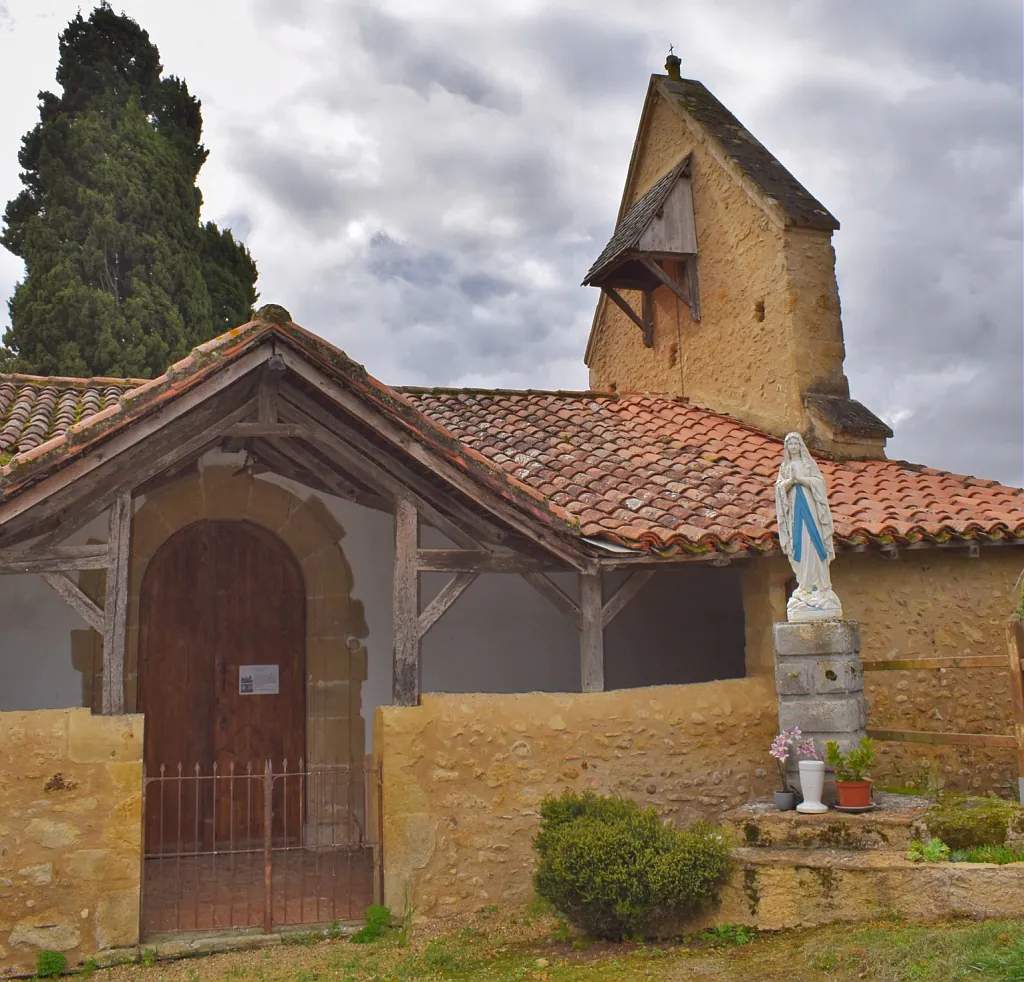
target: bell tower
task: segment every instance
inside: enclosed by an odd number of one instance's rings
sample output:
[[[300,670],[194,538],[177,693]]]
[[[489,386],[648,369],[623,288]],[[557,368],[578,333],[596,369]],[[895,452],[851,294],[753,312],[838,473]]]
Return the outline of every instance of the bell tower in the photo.
[[[593,388],[665,393],[737,418],[777,437],[798,430],[812,448],[852,458],[883,457],[890,427],[851,397],[843,366],[845,353],[831,236],[840,224],[701,82],[681,78],[679,57],[670,52],[665,75],[651,76],[614,233],[582,281],[601,290],[585,358]]]

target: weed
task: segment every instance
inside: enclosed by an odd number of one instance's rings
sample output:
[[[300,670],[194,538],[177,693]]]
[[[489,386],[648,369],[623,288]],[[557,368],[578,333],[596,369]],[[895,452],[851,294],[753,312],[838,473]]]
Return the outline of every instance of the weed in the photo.
[[[1007,864],[1020,862],[1024,862],[1024,852],[1018,852],[1004,845],[988,845],[984,846],[975,846],[965,849],[954,850],[949,857],[951,861],[957,862]]]
[[[917,839],[912,842],[906,856],[910,860],[914,862],[924,862],[935,863],[947,861],[950,857],[950,849],[941,839],[933,838],[926,844]]]
[[[364,916],[364,925],[351,936],[352,943],[367,943],[379,940],[386,932],[391,925],[391,910],[386,906],[374,904],[368,907]]]
[[[1001,935],[994,939],[994,944],[977,953],[969,966],[973,972],[984,973],[994,979],[1002,979],[1006,982],[1024,982],[1024,936],[1017,936],[1014,940],[1007,935]]]
[[[480,918],[487,919],[498,913],[499,909],[498,905],[494,904],[489,904],[480,909],[479,914]]]
[[[700,939],[716,947],[720,947],[744,945],[752,943],[757,937],[756,929],[746,926],[725,923],[711,929],[704,930],[699,934]]]
[[[199,982],[200,976],[198,970],[193,967],[187,970],[186,975],[188,982]]]
[[[567,921],[563,918],[558,918],[556,926],[551,930],[551,939],[557,942],[566,943],[571,940],[571,930]]]
[[[142,966],[146,968],[152,968],[156,963],[156,954],[155,950],[151,948],[146,948],[141,952],[140,961]]]
[[[54,978],[64,973],[67,969],[67,957],[61,952],[44,949],[38,953],[36,963],[36,977],[41,978]]]

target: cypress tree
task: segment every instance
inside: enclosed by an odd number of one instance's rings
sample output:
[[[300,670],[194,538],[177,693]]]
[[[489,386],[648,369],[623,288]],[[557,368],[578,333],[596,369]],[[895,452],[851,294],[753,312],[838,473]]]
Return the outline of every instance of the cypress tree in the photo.
[[[201,104],[178,77],[163,75],[158,50],[138,23],[102,4],[86,19],[79,13],[60,37],[57,78],[62,94],[40,93],[40,122],[24,137],[19,157],[23,190],[7,205],[0,242],[25,262],[27,273],[9,301],[11,324],[0,350],[0,368],[40,374],[152,377],[200,343],[250,318],[255,299],[256,266],[244,245],[212,223],[200,224],[201,195],[195,180],[208,154],[201,142]]]

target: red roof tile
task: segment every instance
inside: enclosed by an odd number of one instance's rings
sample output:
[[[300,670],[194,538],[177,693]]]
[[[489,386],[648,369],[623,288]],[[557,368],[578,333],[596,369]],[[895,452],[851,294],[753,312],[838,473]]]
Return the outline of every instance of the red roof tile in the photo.
[[[610,540],[620,545],[662,552],[777,548],[773,482],[782,454],[782,442],[727,417],[663,397],[643,395],[426,389],[400,389],[421,410],[460,439],[559,504],[580,520],[582,536]],[[897,461],[821,461],[839,543],[942,541],[952,538],[1024,538],[1024,491]],[[530,455],[528,468],[502,458],[511,445]]]

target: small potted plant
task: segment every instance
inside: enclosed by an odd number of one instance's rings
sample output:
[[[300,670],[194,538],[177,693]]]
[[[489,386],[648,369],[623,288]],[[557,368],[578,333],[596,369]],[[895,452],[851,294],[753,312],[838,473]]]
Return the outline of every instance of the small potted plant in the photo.
[[[781,811],[793,810],[796,806],[797,792],[789,786],[786,764],[791,754],[791,748],[802,735],[799,727],[794,727],[791,731],[781,731],[773,740],[769,752],[776,760],[783,790],[774,792],[774,801],[777,809]],[[811,758],[817,757],[812,739],[806,739],[795,747],[796,753]]]
[[[826,762],[835,772],[839,808],[868,808],[872,806],[871,795],[872,784],[869,773],[875,762],[874,743],[869,737],[863,737],[855,748],[845,753],[840,752],[837,741],[832,740],[826,741]]]

